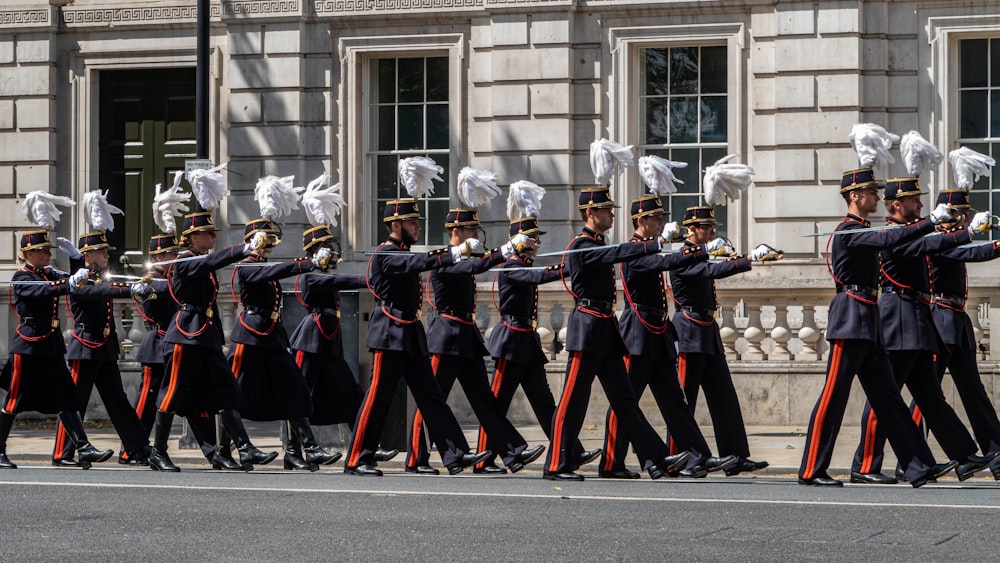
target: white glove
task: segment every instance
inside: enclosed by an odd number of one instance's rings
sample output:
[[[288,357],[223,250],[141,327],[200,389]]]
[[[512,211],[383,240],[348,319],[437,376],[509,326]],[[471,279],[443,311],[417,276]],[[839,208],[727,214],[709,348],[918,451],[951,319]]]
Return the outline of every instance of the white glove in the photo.
[[[69,286],[74,288],[79,286],[83,284],[88,279],[89,273],[89,268],[80,268],[73,274],[69,277],[68,282]]]
[[[323,270],[327,270],[333,254],[332,250],[330,248],[323,246],[314,255],[311,260],[314,267]]]
[[[969,224],[969,229],[973,232],[982,234],[986,232],[990,229],[990,216],[989,212],[984,211],[975,214]]]
[[[518,253],[524,250],[530,240],[528,236],[522,233],[518,233],[507,243],[501,247],[501,251],[505,259],[516,253]]]
[[[712,252],[718,250],[726,246],[726,241],[722,238],[716,238],[705,244],[706,252]]]
[[[771,252],[771,248],[765,244],[761,244],[752,250],[750,257],[754,261],[758,261]]]
[[[262,231],[257,231],[253,236],[249,242],[244,247],[244,254],[256,254],[258,250],[264,248],[268,235]]]
[[[929,217],[932,223],[936,225],[945,222],[950,222],[954,219],[951,207],[946,204],[942,203],[937,205],[935,209],[931,213]]]
[[[142,282],[132,283],[130,290],[133,297],[137,296],[144,298],[154,293],[153,287],[146,283]]]
[[[662,229],[661,235],[665,240],[670,241],[679,240],[682,232],[680,227],[678,223],[675,221],[664,224],[663,231]]]
[[[82,258],[82,253],[80,253],[77,247],[69,239],[62,237],[57,237],[57,249],[73,259],[78,259]]]
[[[465,252],[470,256],[483,254],[483,246],[480,240],[474,238],[470,238],[465,240],[463,244],[465,248]]]
[[[468,259],[469,255],[464,252],[465,246],[463,243],[462,245],[452,246],[449,250],[455,262]]]

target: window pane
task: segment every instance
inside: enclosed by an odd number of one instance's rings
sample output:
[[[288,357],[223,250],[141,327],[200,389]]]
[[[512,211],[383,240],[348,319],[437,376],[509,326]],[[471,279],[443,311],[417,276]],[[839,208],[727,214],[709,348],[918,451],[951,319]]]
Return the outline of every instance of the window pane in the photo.
[[[961,117],[960,130],[960,137],[965,138],[982,138],[987,136],[986,124],[987,116],[987,92],[984,90],[975,90],[971,91],[962,91],[960,97],[960,113]]]
[[[396,199],[398,196],[397,188],[398,180],[398,157],[394,155],[378,155],[377,160],[376,180],[377,182],[377,198],[381,200]]]
[[[377,61],[378,103],[395,103],[395,59],[382,59]]]
[[[395,106],[377,106],[377,150],[393,150],[395,147]]]
[[[1000,40],[992,39],[990,42],[990,85],[994,87],[1000,86]]]
[[[992,137],[997,136],[1000,132],[1000,90],[990,90],[990,124],[989,133],[985,136]]]
[[[669,142],[667,98],[646,98],[644,106],[645,106],[646,136],[644,142],[648,144],[664,144]]]
[[[698,126],[698,110],[697,97],[685,97],[681,98],[671,98],[670,105],[670,143],[684,143],[697,142],[698,138],[697,134]]]
[[[449,185],[449,178],[451,174],[450,167],[447,154],[437,154],[435,155],[429,155],[443,168],[443,172],[439,176],[444,180],[440,181],[434,180],[434,197],[439,198],[448,199],[450,195]]]
[[[398,91],[398,103],[417,102],[424,102],[424,58],[417,58],[415,59],[398,59],[398,78],[399,82]]]
[[[670,48],[670,95],[697,93],[698,83],[698,47],[688,47],[686,48]]]
[[[964,146],[979,153],[994,156],[995,159],[997,155],[991,155],[991,148],[990,143],[966,143]],[[981,177],[978,181],[975,182],[971,189],[974,190],[986,190],[990,188],[990,178]],[[949,178],[949,187],[958,188],[950,184],[954,182],[953,171],[949,171],[953,174]],[[995,147],[993,150],[996,151]]]
[[[645,49],[645,93],[648,95],[667,95],[667,49]]]
[[[974,40],[964,40],[960,42],[960,85],[962,88],[973,87],[983,87],[987,85],[985,73],[987,66],[987,40],[983,39],[978,39]]]
[[[448,208],[448,201],[431,200],[427,202],[426,207],[427,227],[424,231],[425,236],[430,235],[426,240],[426,244],[433,245],[443,245],[448,244],[447,233],[443,226],[445,222]]]
[[[427,88],[426,101],[448,101],[448,59],[444,57],[427,58]]]
[[[712,148],[705,148],[702,152],[702,162],[701,166],[702,170],[714,164],[728,154],[726,147],[714,147]]]
[[[403,150],[413,150],[423,148],[423,107],[419,105],[413,106],[398,106],[398,149]]]
[[[701,81],[701,93],[723,93],[727,92],[727,83],[728,79],[727,72],[726,47],[722,46],[704,47],[701,50],[701,67],[700,71]]]
[[[427,144],[426,148],[432,149],[449,147],[449,126],[448,104],[429,104],[427,107]]]
[[[677,185],[679,192],[697,193],[700,189],[700,174],[699,149],[695,148],[672,149],[669,157],[664,157],[674,161],[685,162],[689,165],[683,168],[674,168],[673,171],[676,177],[685,183]]]
[[[970,192],[969,200],[973,209],[980,210],[989,210],[990,192],[980,191],[978,192]]]
[[[701,109],[701,123],[700,125],[702,142],[714,142],[725,141],[727,137],[727,101],[725,97],[718,96],[702,97]]]

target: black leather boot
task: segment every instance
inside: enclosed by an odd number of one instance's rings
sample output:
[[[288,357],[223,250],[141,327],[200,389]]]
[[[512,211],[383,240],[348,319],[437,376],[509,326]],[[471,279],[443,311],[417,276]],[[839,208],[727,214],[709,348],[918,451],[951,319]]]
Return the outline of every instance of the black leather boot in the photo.
[[[256,448],[251,442],[241,418],[235,410],[223,410],[220,415],[224,426],[232,438],[240,454],[240,461],[244,466],[248,463],[256,465],[263,465],[271,462],[277,457],[278,453],[274,452],[266,453]]]
[[[155,471],[178,472],[181,470],[171,462],[167,452],[169,437],[173,419],[173,414],[161,411],[157,411],[153,428],[152,430],[154,441],[148,460],[150,468]]]
[[[211,454],[207,456],[208,461],[212,464],[213,469],[220,470],[245,471],[250,471],[254,468],[252,464],[243,465],[233,459],[230,449],[217,448]]]
[[[98,463],[106,461],[114,455],[114,451],[109,449],[101,451],[96,449],[89,441],[83,427],[82,421],[78,413],[74,411],[63,411],[59,415],[67,434],[76,447],[80,466],[84,469],[89,469],[92,463]]]
[[[6,449],[7,439],[11,430],[16,415],[0,411],[0,469],[15,469],[18,467],[6,456]]]
[[[285,454],[283,460],[284,469],[289,470],[302,470],[315,471],[319,469],[318,464],[303,459],[300,447],[301,442],[299,432],[295,429],[296,425],[289,421],[288,425],[289,429],[289,434],[288,443],[285,449]]]
[[[290,438],[295,436],[302,448],[302,453],[308,463],[314,463],[320,465],[329,465],[338,461],[342,456],[341,452],[330,453],[319,446],[309,422],[305,419],[289,420]]]

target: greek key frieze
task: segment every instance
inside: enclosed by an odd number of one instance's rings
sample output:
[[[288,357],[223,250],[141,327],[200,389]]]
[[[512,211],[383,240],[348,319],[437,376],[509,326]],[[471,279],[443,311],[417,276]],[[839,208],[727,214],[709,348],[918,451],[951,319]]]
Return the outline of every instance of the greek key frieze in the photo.
[[[316,14],[353,13],[377,11],[423,10],[429,10],[482,7],[484,0],[314,0],[314,9]]]
[[[27,26],[48,25],[50,22],[50,11],[46,9],[40,10],[0,11],[0,26]]]
[[[223,14],[226,16],[248,16],[270,14],[293,13],[297,13],[299,9],[299,5],[298,0],[223,0],[222,4],[223,8]]]

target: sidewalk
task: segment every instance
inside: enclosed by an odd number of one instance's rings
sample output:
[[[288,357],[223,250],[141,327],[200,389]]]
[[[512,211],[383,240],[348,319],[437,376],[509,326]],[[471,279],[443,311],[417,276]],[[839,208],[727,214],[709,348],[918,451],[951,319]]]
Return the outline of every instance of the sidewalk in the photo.
[[[770,467],[754,474],[795,478],[801,460],[805,439],[805,428],[782,426],[754,426],[747,428],[752,460],[769,460]],[[8,440],[7,452],[12,461],[29,465],[49,462],[51,458],[55,432],[53,424],[18,420]],[[835,477],[849,475],[851,461],[859,439],[859,426],[844,426],[839,435],[830,472]],[[266,451],[281,451],[280,422],[247,422],[248,431],[255,445]],[[171,435],[169,455],[178,466],[208,466],[207,462],[198,449],[178,449],[178,439],[182,429],[180,422],[175,422]],[[100,449],[115,449],[116,455],[121,444],[110,423],[103,422],[98,425],[87,424],[87,432],[94,445]],[[586,449],[600,448],[603,443],[603,428],[589,424],[584,427],[580,437]],[[520,426],[519,430],[530,445],[543,444],[548,446],[548,441],[538,426]],[[392,461],[380,464],[383,469],[401,472],[406,453],[402,453]],[[478,428],[466,427],[465,432],[470,444],[475,446]],[[930,444],[938,461],[946,460],[933,438]],[[702,427],[707,439],[714,452],[714,438],[711,427]],[[592,464],[582,469],[584,475],[596,473],[596,464]],[[637,463],[633,455],[628,461],[629,468],[637,470]],[[525,471],[541,471],[537,462],[527,467]],[[281,468],[281,456],[267,468]],[[339,462],[324,471],[341,470],[343,465]],[[988,473],[981,473],[976,477],[992,480]],[[440,460],[434,455],[431,462],[437,466]],[[350,436],[345,425],[341,430],[343,435]],[[887,459],[887,466],[892,458],[891,449]],[[117,457],[106,463],[114,464]],[[336,435],[336,427],[330,427]],[[884,473],[891,474],[890,467]],[[338,449],[347,449],[346,444]]]

